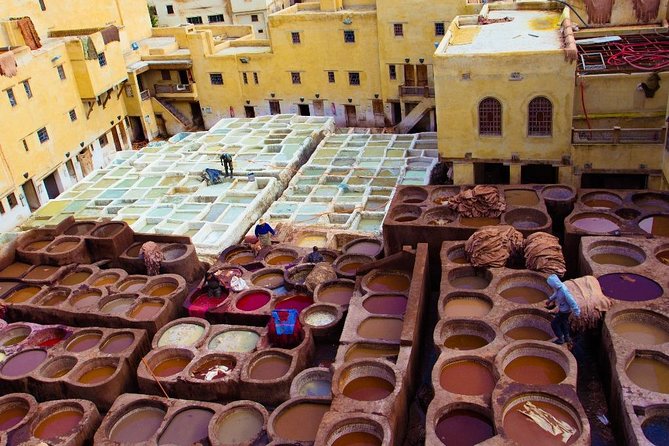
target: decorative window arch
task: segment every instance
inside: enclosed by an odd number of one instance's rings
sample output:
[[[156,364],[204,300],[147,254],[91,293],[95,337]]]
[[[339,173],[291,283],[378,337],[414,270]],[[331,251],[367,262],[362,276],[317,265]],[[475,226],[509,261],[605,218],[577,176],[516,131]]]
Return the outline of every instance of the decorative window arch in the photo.
[[[553,114],[551,101],[545,97],[536,97],[529,102],[528,109],[528,136],[552,136],[552,126]]]
[[[488,97],[482,100],[479,104],[478,110],[479,120],[479,135],[490,136],[502,136],[502,105],[496,98]]]

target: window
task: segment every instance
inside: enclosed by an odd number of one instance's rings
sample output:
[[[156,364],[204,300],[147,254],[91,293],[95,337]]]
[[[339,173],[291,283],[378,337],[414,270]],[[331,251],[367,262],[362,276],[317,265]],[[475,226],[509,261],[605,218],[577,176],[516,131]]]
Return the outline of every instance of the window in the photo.
[[[26,80],[22,82],[24,89],[26,93],[27,98],[32,98],[33,94],[28,80]]]
[[[160,70],[161,72],[161,76],[162,80],[169,81],[171,80],[171,74],[169,70]]]
[[[444,36],[445,34],[445,26],[444,22],[436,22],[435,25],[435,36]]]
[[[396,80],[397,78],[397,76],[396,65],[389,65],[389,79],[392,80]]]
[[[40,143],[44,143],[49,140],[49,136],[46,128],[44,127],[40,129],[37,132],[38,139]]]
[[[46,6],[44,0],[38,0],[38,1],[41,11],[46,11]]]
[[[327,72],[328,78],[328,82],[331,83],[335,83],[335,72],[333,71],[329,71]]]
[[[224,15],[222,14],[215,14],[217,15],[212,15],[208,16],[208,19],[209,23],[225,22],[224,21]]]
[[[299,72],[291,72],[291,77],[293,85],[294,84],[301,84],[301,76]]]
[[[59,77],[61,80],[65,80],[66,78],[66,77],[63,65],[56,66]]]
[[[552,104],[550,100],[544,97],[536,97],[530,101],[528,108],[528,136],[552,136]]]
[[[101,147],[105,147],[108,143],[108,138],[106,134],[103,134],[98,140]]]
[[[260,83],[259,82],[258,73],[256,72],[253,73],[254,82],[256,85]]]
[[[297,44],[301,43],[301,39],[300,34],[299,32],[291,32],[291,36],[292,42],[293,44]]]
[[[29,152],[29,147],[27,142],[26,139],[24,139],[22,140],[22,144],[23,146],[25,151],[28,152]]]
[[[349,84],[352,85],[360,85],[360,73],[358,72],[349,72]]]
[[[10,208],[12,208],[16,207],[18,203],[16,197],[14,193],[12,193],[7,196],[8,203]]]
[[[6,90],[6,94],[7,94],[10,105],[13,107],[17,105],[17,102],[12,88],[10,88]]]
[[[496,99],[488,97],[482,100],[479,104],[479,135],[498,136],[502,136],[502,104]]]
[[[259,21],[258,16],[257,14],[252,14],[251,17],[251,22],[257,22]]]
[[[174,14],[174,9],[173,5],[166,5],[166,9],[168,15],[169,13],[170,15]]]
[[[355,32],[352,30],[344,30],[344,42],[347,43],[355,43]]]
[[[71,122],[73,122],[77,120],[77,116],[76,111],[77,110],[73,109],[69,111],[69,115]]]
[[[259,33],[264,33],[264,30],[263,29],[259,29],[258,32]]]
[[[223,78],[221,73],[210,73],[209,76],[210,76],[210,80],[212,85],[223,85]]]
[[[107,64],[106,56],[105,56],[104,52],[100,52],[99,54],[98,52],[98,58],[99,66],[102,67],[106,66]]]
[[[404,24],[398,23],[394,24],[393,23],[393,28],[394,36],[399,37],[400,37],[404,36],[403,25]]]
[[[243,72],[242,74],[243,82],[244,84],[248,84],[248,77],[246,72]]]
[[[189,17],[187,18],[187,22],[191,24],[202,24],[203,22],[202,17],[200,16],[196,16],[194,17]]]

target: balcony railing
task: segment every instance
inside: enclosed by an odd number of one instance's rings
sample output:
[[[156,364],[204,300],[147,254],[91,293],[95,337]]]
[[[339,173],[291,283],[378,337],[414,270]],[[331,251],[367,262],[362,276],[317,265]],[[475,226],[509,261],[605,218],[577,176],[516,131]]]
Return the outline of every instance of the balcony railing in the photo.
[[[435,91],[434,87],[424,86],[399,86],[399,96],[410,96],[431,97],[431,98],[435,97]]]
[[[151,99],[150,98],[151,96],[149,91],[148,90],[144,90],[140,92],[140,97],[142,101],[146,101]]]
[[[601,144],[662,144],[665,140],[665,128],[626,128],[614,127],[610,129],[572,129],[572,143],[576,145]]]
[[[193,89],[192,84],[155,84],[154,86],[156,94],[171,94],[188,93],[192,93]]]

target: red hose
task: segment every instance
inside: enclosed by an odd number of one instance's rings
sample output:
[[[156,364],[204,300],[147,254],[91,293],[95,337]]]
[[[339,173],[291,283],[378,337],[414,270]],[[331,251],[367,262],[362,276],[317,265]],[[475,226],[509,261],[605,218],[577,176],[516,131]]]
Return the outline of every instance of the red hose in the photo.
[[[588,129],[592,129],[590,121],[588,116],[587,111],[585,104],[584,91],[584,84],[582,78],[579,83],[580,87],[580,91],[581,103],[582,107],[585,117],[588,128]]]
[[[629,43],[613,43],[612,45],[617,51],[612,54],[606,61],[607,65],[612,66],[621,66],[628,65],[636,69],[644,71],[658,71],[669,67],[669,41],[660,41],[652,42]]]

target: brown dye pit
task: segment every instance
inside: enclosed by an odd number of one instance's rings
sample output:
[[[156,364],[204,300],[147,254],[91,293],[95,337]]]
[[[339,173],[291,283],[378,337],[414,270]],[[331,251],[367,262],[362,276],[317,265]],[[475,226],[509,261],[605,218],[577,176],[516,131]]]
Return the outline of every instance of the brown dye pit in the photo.
[[[17,277],[21,277],[24,273],[28,271],[32,265],[20,262],[16,262],[3,269],[0,273],[0,277],[6,278]]]
[[[79,377],[78,381],[83,384],[97,384],[102,382],[106,380],[114,374],[116,370],[116,366],[105,365],[96,367],[86,372]]]
[[[235,361],[231,359],[221,358],[217,358],[205,362],[192,371],[193,378],[208,381],[223,379],[230,375],[235,366]]]
[[[493,437],[494,433],[493,426],[490,420],[483,415],[471,410],[463,409],[457,409],[449,412],[446,416],[441,418],[435,428],[435,432],[440,441],[445,445],[452,446],[470,446],[478,444]]]
[[[453,297],[448,299],[444,306],[443,313],[445,317],[454,317],[452,318],[463,317],[479,318],[488,314],[492,308],[492,303],[480,298],[463,296],[461,297]]]
[[[364,432],[351,432],[341,436],[334,441],[331,446],[381,446],[383,442],[379,438],[372,434]]]
[[[349,398],[359,401],[377,401],[385,398],[394,392],[394,385],[386,380],[378,377],[369,376],[371,377],[360,377],[352,380],[345,386],[342,393]]]
[[[251,253],[245,253],[237,255],[229,256],[227,259],[229,263],[240,265],[245,265],[253,262],[256,260],[255,256]]]
[[[644,219],[639,222],[639,227],[647,233],[658,236],[667,237],[669,236],[669,216],[665,215],[655,215]]]
[[[630,267],[639,265],[641,263],[632,257],[621,254],[609,253],[604,254],[596,254],[591,257],[592,261],[599,264],[605,264],[622,266],[626,266]]]
[[[128,292],[128,293],[133,292],[137,292],[146,284],[147,280],[146,278],[138,278],[134,279],[131,279],[123,282],[119,287],[119,291]]]
[[[35,437],[46,441],[68,436],[73,434],[80,422],[83,418],[83,414],[79,411],[75,410],[63,410],[50,415],[37,425],[33,433]]]
[[[286,265],[292,263],[296,260],[296,257],[292,255],[278,255],[276,256],[270,257],[270,258],[266,260],[267,264],[272,265]]]
[[[464,395],[491,395],[495,385],[495,380],[489,368],[479,362],[471,360],[453,361],[442,368],[440,376],[440,386],[445,390],[452,393]]]
[[[189,408],[178,413],[174,416],[158,439],[158,445],[180,445],[209,444],[208,437],[208,426],[211,419],[214,415],[213,411],[208,409],[194,408]]]
[[[353,294],[353,287],[345,285],[335,285],[324,288],[320,288],[318,297],[321,302],[331,303],[338,305],[348,305]]]
[[[380,274],[375,276],[369,281],[367,286],[371,291],[386,292],[399,292],[408,291],[410,284],[410,279],[403,275],[393,274]]]
[[[515,340],[538,340],[545,341],[550,339],[554,336],[541,329],[535,327],[529,326],[522,326],[510,329],[504,334],[508,337]]]
[[[284,278],[282,274],[278,273],[266,273],[268,274],[263,274],[254,279],[253,280],[254,285],[265,288],[274,289],[279,287],[284,284]]]
[[[641,357],[635,357],[628,366],[626,370],[627,376],[638,386],[651,391],[665,394],[669,394],[669,364],[653,358]]]
[[[607,218],[601,217],[580,217],[571,222],[573,226],[580,230],[595,233],[606,233],[618,230],[621,228],[613,221]]]
[[[91,276],[90,272],[81,271],[83,272],[76,272],[68,275],[63,279],[61,280],[60,284],[67,286],[71,286],[79,284],[83,282]]]
[[[142,244],[140,243],[130,247],[126,252],[126,256],[136,258],[139,257],[139,256]]]
[[[22,421],[25,416],[28,412],[28,407],[16,405],[17,406],[12,406],[4,410],[0,411],[0,432],[8,430]]]
[[[669,265],[669,250],[665,250],[657,254],[656,257],[658,260],[666,265]]]
[[[510,378],[519,383],[534,385],[542,385],[557,384],[561,382],[566,378],[566,374],[560,365],[550,359],[538,356],[521,356],[511,361],[505,368],[504,373]]]
[[[102,275],[100,276],[94,281],[93,286],[103,286],[112,284],[118,281],[118,280],[120,276],[115,274],[105,274],[107,275]]]
[[[129,312],[128,316],[135,319],[152,319],[160,312],[164,305],[164,302],[142,302]]]
[[[67,344],[66,349],[71,352],[82,352],[90,349],[97,345],[102,337],[102,333],[87,333],[82,335],[78,336],[73,339]]]
[[[40,303],[41,306],[45,306],[50,307],[59,305],[68,299],[69,293],[64,291],[55,291],[48,294],[46,298]]]
[[[623,320],[615,323],[613,328],[615,333],[635,343],[650,345],[657,345],[669,342],[669,333],[661,327],[659,326],[636,320]]]
[[[35,369],[41,364],[43,363],[47,355],[46,351],[42,350],[29,350],[27,351],[23,351],[11,357],[4,362],[4,364],[0,370],[3,375],[11,377],[24,375]]]
[[[296,403],[283,411],[274,421],[274,430],[278,436],[286,440],[312,442],[315,440],[317,432],[323,417],[329,410],[329,404],[308,403]]]
[[[76,295],[72,299],[72,305],[77,308],[83,308],[92,306],[96,304],[101,299],[101,294],[96,292],[87,292]]]
[[[270,380],[279,378],[285,375],[289,371],[291,364],[290,359],[282,356],[273,355],[263,357],[254,363],[249,373],[250,377],[257,380]]]
[[[365,299],[363,306],[367,311],[373,314],[382,314],[402,316],[406,311],[407,303],[407,299],[405,296],[397,295],[374,295],[376,296],[371,296]]]
[[[166,414],[164,410],[152,407],[143,407],[131,411],[126,414],[115,423],[110,432],[109,439],[116,442],[123,443],[137,443],[146,442],[155,434],[162,423]]]
[[[583,204],[589,207],[596,208],[603,208],[610,209],[618,207],[619,203],[610,200],[602,199],[591,199],[583,202]]]
[[[172,261],[177,259],[183,256],[187,252],[187,248],[182,245],[173,245],[163,250],[164,257],[166,261]]]
[[[185,369],[190,362],[190,359],[182,357],[173,357],[162,361],[157,365],[153,369],[153,374],[159,377],[168,377],[180,373],[184,369]]]
[[[237,408],[230,411],[217,423],[215,428],[216,436],[220,444],[226,445],[249,444],[259,436],[263,428],[264,421],[261,413],[254,409],[248,408]]]
[[[95,237],[111,237],[120,232],[125,226],[121,223],[109,223],[111,224],[106,224],[98,227],[92,234]]]
[[[509,288],[500,292],[499,294],[506,299],[512,302],[520,304],[535,304],[544,301],[548,297],[542,290],[527,286],[520,286]]]
[[[518,206],[534,206],[539,204],[539,199],[535,191],[528,190],[506,190],[504,193],[507,205]]]
[[[368,318],[363,321],[358,328],[357,333],[362,337],[372,339],[378,339],[396,341],[400,339],[404,320],[391,318]]]
[[[361,262],[350,262],[339,266],[339,268],[343,273],[348,274],[353,274],[357,273],[357,270],[364,264]]]
[[[569,413],[560,407],[552,403],[548,402],[532,400],[531,404],[540,409],[547,412],[559,421],[567,424],[577,432],[566,442],[562,442],[561,436],[557,436],[543,429],[531,419],[521,412],[525,402],[521,402],[512,407],[505,415],[503,421],[503,426],[506,436],[514,441],[520,446],[566,446],[572,444],[578,439],[580,431],[577,423]]]
[[[80,241],[64,241],[66,242],[61,242],[57,244],[53,245],[47,249],[48,252],[56,254],[62,253],[70,251],[74,249],[79,245]]]
[[[357,359],[392,358],[396,358],[399,354],[400,346],[379,345],[372,348],[362,345],[355,345],[349,349],[346,354],[346,360],[351,361]]]
[[[48,378],[54,379],[59,378],[64,376],[71,371],[74,366],[76,362],[70,365],[65,365],[62,367],[49,374]]]
[[[109,301],[101,307],[100,312],[107,314],[123,314],[135,303],[135,299],[131,298],[120,298]]]
[[[464,226],[471,227],[475,227],[492,226],[500,224],[500,218],[476,217],[460,217],[460,224]]]
[[[488,279],[484,277],[475,275],[471,276],[466,276],[456,277],[450,280],[451,285],[457,288],[466,289],[483,289],[487,287],[489,283]]]
[[[347,249],[346,254],[353,254],[364,255],[373,257],[379,254],[382,248],[381,249],[381,244],[367,241],[362,241],[352,245]]]
[[[129,347],[134,341],[134,335],[130,333],[122,333],[113,335],[106,340],[101,346],[100,351],[107,354],[114,354],[119,353],[123,351]]]
[[[162,296],[169,295],[177,289],[177,284],[167,283],[151,288],[148,293],[148,294],[152,296]]]
[[[88,233],[96,225],[93,223],[79,223],[71,226],[63,233],[66,235],[84,235]]]
[[[23,249],[27,251],[36,251],[42,249],[47,246],[51,243],[51,240],[41,240],[29,244],[25,247]]]
[[[6,292],[18,285],[18,282],[0,282],[0,296],[4,295]]]
[[[460,350],[472,350],[484,347],[489,343],[486,339],[480,336],[474,335],[464,334],[459,335],[454,335],[446,338],[444,342],[444,346],[451,349]]]
[[[41,289],[38,287],[31,287],[27,287],[21,288],[11,293],[8,297],[4,299],[5,302],[10,303],[22,303],[27,301],[38,293]]]

